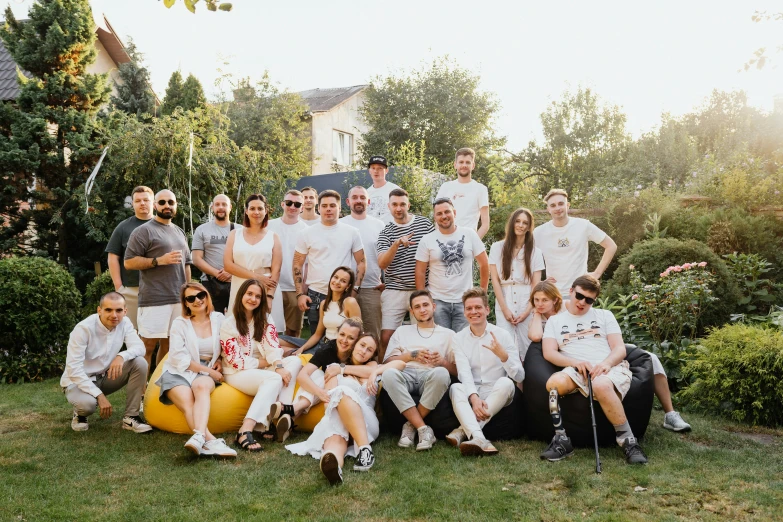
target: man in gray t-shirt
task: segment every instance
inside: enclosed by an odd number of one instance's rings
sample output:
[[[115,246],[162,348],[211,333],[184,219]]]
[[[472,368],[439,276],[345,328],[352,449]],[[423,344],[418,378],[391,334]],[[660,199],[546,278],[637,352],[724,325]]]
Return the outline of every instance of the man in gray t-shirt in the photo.
[[[156,345],[160,341],[157,359],[158,364],[168,352],[168,339],[170,325],[176,317],[181,316],[180,292],[182,285],[190,280],[191,257],[186,237],[181,228],[170,222],[176,214],[177,203],[174,194],[168,190],[164,190],[155,195],[155,218],[134,230],[129,239],[125,254],[125,269],[140,270],[138,322],[138,330],[146,349],[146,358],[152,371],[151,358]]]
[[[229,221],[231,206],[230,200],[226,195],[220,194],[213,199],[212,210],[215,220],[201,225],[195,230],[192,241],[192,248],[193,264],[202,271],[201,281],[208,290],[211,296],[214,308],[218,312],[225,313],[229,301],[231,274],[223,270],[224,265],[223,261],[228,234],[236,226]]]

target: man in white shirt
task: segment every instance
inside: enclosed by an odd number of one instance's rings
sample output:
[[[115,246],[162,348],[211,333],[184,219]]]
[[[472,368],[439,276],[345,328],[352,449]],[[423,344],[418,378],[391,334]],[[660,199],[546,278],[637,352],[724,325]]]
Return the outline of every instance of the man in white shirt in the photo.
[[[424,289],[427,269],[429,269],[428,288],[434,298],[436,306],[435,322],[458,333],[467,326],[461,294],[473,287],[473,259],[475,258],[479,267],[481,288],[487,289],[489,276],[489,267],[488,258],[483,244],[476,231],[471,228],[456,226],[456,211],[452,201],[446,197],[434,201],[433,210],[437,230],[424,236],[418,246],[416,254],[416,267],[415,280],[417,289]]]
[[[359,231],[354,227],[339,222],[341,195],[333,190],[326,190],[319,194],[318,203],[321,221],[301,232],[296,244],[292,265],[292,270],[299,308],[302,312],[307,311],[309,324],[313,331],[318,323],[320,302],[326,297],[330,278],[334,270],[341,266],[351,266],[352,257],[356,264],[356,277],[354,291],[359,288],[363,280],[365,269],[365,256]],[[307,280],[307,292],[304,291],[303,267],[306,259],[308,261]]]
[[[413,324],[400,326],[390,340],[385,356],[384,363],[396,360],[403,360],[407,364],[403,371],[392,368],[385,370],[382,375],[383,387],[397,408],[407,421],[403,426],[398,446],[405,448],[412,447],[417,433],[420,441],[416,446],[416,451],[429,450],[436,441],[433,429],[425,423],[424,419],[438,404],[451,383],[450,375],[456,375],[457,370],[454,361],[454,332],[435,324],[433,317],[436,306],[429,292],[425,290],[417,290],[411,294],[409,303]],[[417,406],[412,398],[411,391],[420,394],[420,400]]]
[[[376,248],[379,235],[385,226],[384,222],[369,215],[367,211],[368,205],[371,201],[365,188],[356,185],[350,190],[346,201],[351,211],[350,216],[343,217],[339,221],[359,230],[366,258],[366,263],[364,277],[358,286],[356,298],[360,307],[365,332],[370,332],[379,338],[381,333],[381,295],[384,289],[384,285],[381,280],[381,270],[378,264]],[[351,263],[350,267],[356,270],[355,263]]]
[[[515,391],[515,383],[521,383],[525,376],[516,345],[508,331],[487,322],[489,307],[487,291],[476,286],[463,294],[464,310],[470,326],[455,335],[454,356],[460,382],[452,385],[449,391],[453,409],[461,424],[447,436],[447,442],[459,448],[462,455],[493,455],[499,452],[485,437],[482,428],[498,413],[513,402]]]
[[[551,189],[544,198],[547,208],[552,220],[534,229],[535,246],[541,250],[544,256],[547,278],[557,286],[565,300],[573,283],[576,278],[588,272],[589,240],[599,244],[605,249],[602,258],[595,270],[589,273],[597,279],[601,277],[613,258],[617,250],[617,245],[607,234],[586,219],[569,217],[568,212],[569,205],[567,192],[561,189]]]
[[[294,282],[292,270],[295,248],[299,235],[309,226],[300,218],[301,210],[304,201],[302,192],[292,189],[285,193],[281,206],[284,214],[279,218],[269,221],[268,229],[276,233],[281,243],[283,257],[278,288],[281,292],[285,325],[285,334],[294,337],[300,337],[303,320],[303,311],[299,309]]]
[[[457,226],[475,229],[481,239],[488,233],[490,225],[488,191],[486,186],[472,179],[472,172],[475,166],[475,152],[469,148],[461,148],[456,153],[454,165],[458,175],[457,179],[446,182],[439,188],[436,199],[448,198],[452,201],[457,212]]]
[[[549,318],[544,331],[542,345],[543,355],[546,360],[563,369],[550,377],[546,384],[549,395],[549,408],[555,430],[555,434],[549,446],[541,454],[541,459],[552,461],[561,460],[573,454],[573,447],[564,430],[558,397],[578,391],[588,397],[588,374],[591,378],[593,395],[616,430],[616,440],[623,450],[628,464],[647,464],[647,458],[633,434],[624,411],[622,400],[630,388],[632,376],[626,357],[626,351],[619,325],[610,311],[591,308],[600,291],[600,281],[588,274],[576,278],[570,290],[570,299],[565,302],[565,311]]]
[[[373,181],[373,185],[367,189],[369,201],[369,205],[367,210],[367,214],[380,220],[386,224],[392,221],[392,215],[388,206],[389,200],[389,193],[393,190],[399,188],[399,186],[386,180],[386,176],[388,172],[388,163],[386,157],[380,155],[370,156],[368,164],[368,171]]]
[[[193,234],[191,250],[193,264],[202,271],[201,282],[209,291],[215,311],[225,314],[229,302],[231,275],[223,269],[223,261],[228,235],[236,226],[230,222],[231,202],[225,194],[219,194],[213,198],[212,211],[215,219],[199,226]]]
[[[73,407],[73,416],[71,426],[74,431],[86,431],[88,427],[88,416],[100,409],[101,418],[109,418],[112,413],[112,405],[106,396],[127,385],[126,406],[122,424],[123,428],[138,433],[150,432],[152,428],[140,419],[139,414],[148,368],[145,358],[145,347],[126,315],[125,297],[116,292],[110,292],[102,296],[96,313],[77,324],[70,335],[67,351],[65,369],[60,382],[67,400]],[[120,352],[123,344],[127,347],[126,351]]]
[[[309,186],[302,189],[301,191],[303,199],[303,209],[301,213],[301,219],[306,225],[311,226],[320,222],[320,217],[316,212],[316,208],[318,197],[318,193],[315,188]]]

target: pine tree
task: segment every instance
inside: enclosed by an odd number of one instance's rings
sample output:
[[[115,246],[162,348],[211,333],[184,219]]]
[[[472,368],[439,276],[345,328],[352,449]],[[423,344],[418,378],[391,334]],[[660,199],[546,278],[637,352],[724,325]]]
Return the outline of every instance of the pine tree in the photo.
[[[129,114],[140,116],[144,114],[155,115],[155,102],[150,87],[150,73],[143,64],[143,54],[138,51],[133,41],[129,37],[126,51],[131,60],[126,63],[119,65],[119,76],[121,81],[117,87],[117,95],[111,98],[114,107]]]
[[[174,71],[170,77],[161,108],[161,113],[164,115],[169,115],[173,113],[174,109],[182,104],[183,84],[182,74],[178,71]]]
[[[79,225],[83,212],[78,195],[98,158],[102,145],[96,119],[99,108],[108,102],[110,89],[107,74],[87,74],[86,69],[96,58],[96,29],[88,0],[38,0],[30,7],[29,20],[18,22],[9,6],[5,12],[6,25],[0,28],[0,36],[19,68],[30,73],[32,78],[19,77],[20,92],[14,104],[6,106],[0,116],[0,162],[3,179],[13,178],[18,185],[33,190],[28,193],[34,207],[26,214],[36,225],[31,247],[58,259],[61,264],[68,265],[70,257],[77,253],[76,242],[84,239],[84,229]],[[5,171],[10,164],[13,172]]]
[[[202,85],[196,77],[191,74],[190,73],[183,85],[182,100],[181,105],[184,110],[192,110],[199,107],[204,107],[206,104],[206,99]]]

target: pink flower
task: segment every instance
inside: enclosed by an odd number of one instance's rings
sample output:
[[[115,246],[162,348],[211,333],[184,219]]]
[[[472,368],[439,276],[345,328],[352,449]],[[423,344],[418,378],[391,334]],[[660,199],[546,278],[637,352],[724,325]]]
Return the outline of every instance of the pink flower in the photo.
[[[675,266],[672,270],[675,272],[680,272],[682,271],[682,267],[680,266]]]
[[[668,270],[663,272],[660,275],[661,278],[663,278],[669,275],[669,271]]]
[[[633,294],[631,298],[633,300],[637,300],[638,298],[638,294]]]
[[[635,266],[632,264],[630,265],[629,266],[629,270],[635,270]]]
[[[701,262],[697,264],[699,265],[697,266],[701,267],[705,267],[707,266],[707,262]]]
[[[691,263],[686,263],[682,265],[682,267],[683,269],[688,270],[693,267],[692,266]]]

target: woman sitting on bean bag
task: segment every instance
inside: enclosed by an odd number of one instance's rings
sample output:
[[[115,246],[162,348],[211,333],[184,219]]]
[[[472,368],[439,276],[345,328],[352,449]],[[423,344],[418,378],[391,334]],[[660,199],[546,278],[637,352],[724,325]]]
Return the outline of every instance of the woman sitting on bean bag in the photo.
[[[232,311],[232,315],[225,320],[220,331],[220,340],[224,362],[223,367],[226,383],[244,393],[255,397],[247,413],[235,441],[243,449],[253,452],[260,451],[262,447],[253,437],[253,430],[259,422],[268,430],[271,423],[275,421],[278,440],[284,441],[290,432],[292,421],[290,415],[283,415],[271,407],[279,400],[285,403],[292,401],[297,375],[302,366],[299,357],[283,358],[283,351],[279,345],[275,326],[267,321],[268,303],[264,285],[259,280],[249,279],[240,286]]]
[[[548,281],[541,281],[533,287],[530,296],[530,303],[533,308],[533,313],[531,322],[528,329],[528,336],[531,342],[541,342],[545,326],[548,319],[552,316],[561,312],[563,303],[560,291],[554,284]]]
[[[211,298],[205,287],[198,283],[185,283],[180,292],[182,315],[173,321],[170,331],[170,346],[168,356],[163,365],[163,373],[156,383],[160,388],[160,403],[173,404],[183,413],[188,426],[194,433],[185,444],[186,448],[197,455],[212,455],[230,458],[236,457],[236,452],[225,444],[224,440],[215,437],[207,428],[210,409],[210,394],[223,381],[219,332],[224,318],[223,314],[213,311]]]
[[[380,366],[376,363],[379,341],[373,334],[364,332],[360,335],[353,349],[349,362],[352,367],[354,375],[345,375],[344,366],[333,364],[328,367],[325,376],[329,401],[323,418],[316,426],[311,436],[304,442],[287,446],[288,450],[297,455],[309,454],[315,458],[320,458],[320,469],[331,485],[342,483],[342,469],[345,456],[357,456],[353,471],[369,471],[375,460],[370,444],[376,439],[379,433],[379,425],[374,408],[377,389],[376,380],[383,370],[392,367],[403,370],[405,363],[401,361],[396,361]],[[353,444],[348,446],[352,438]]]

